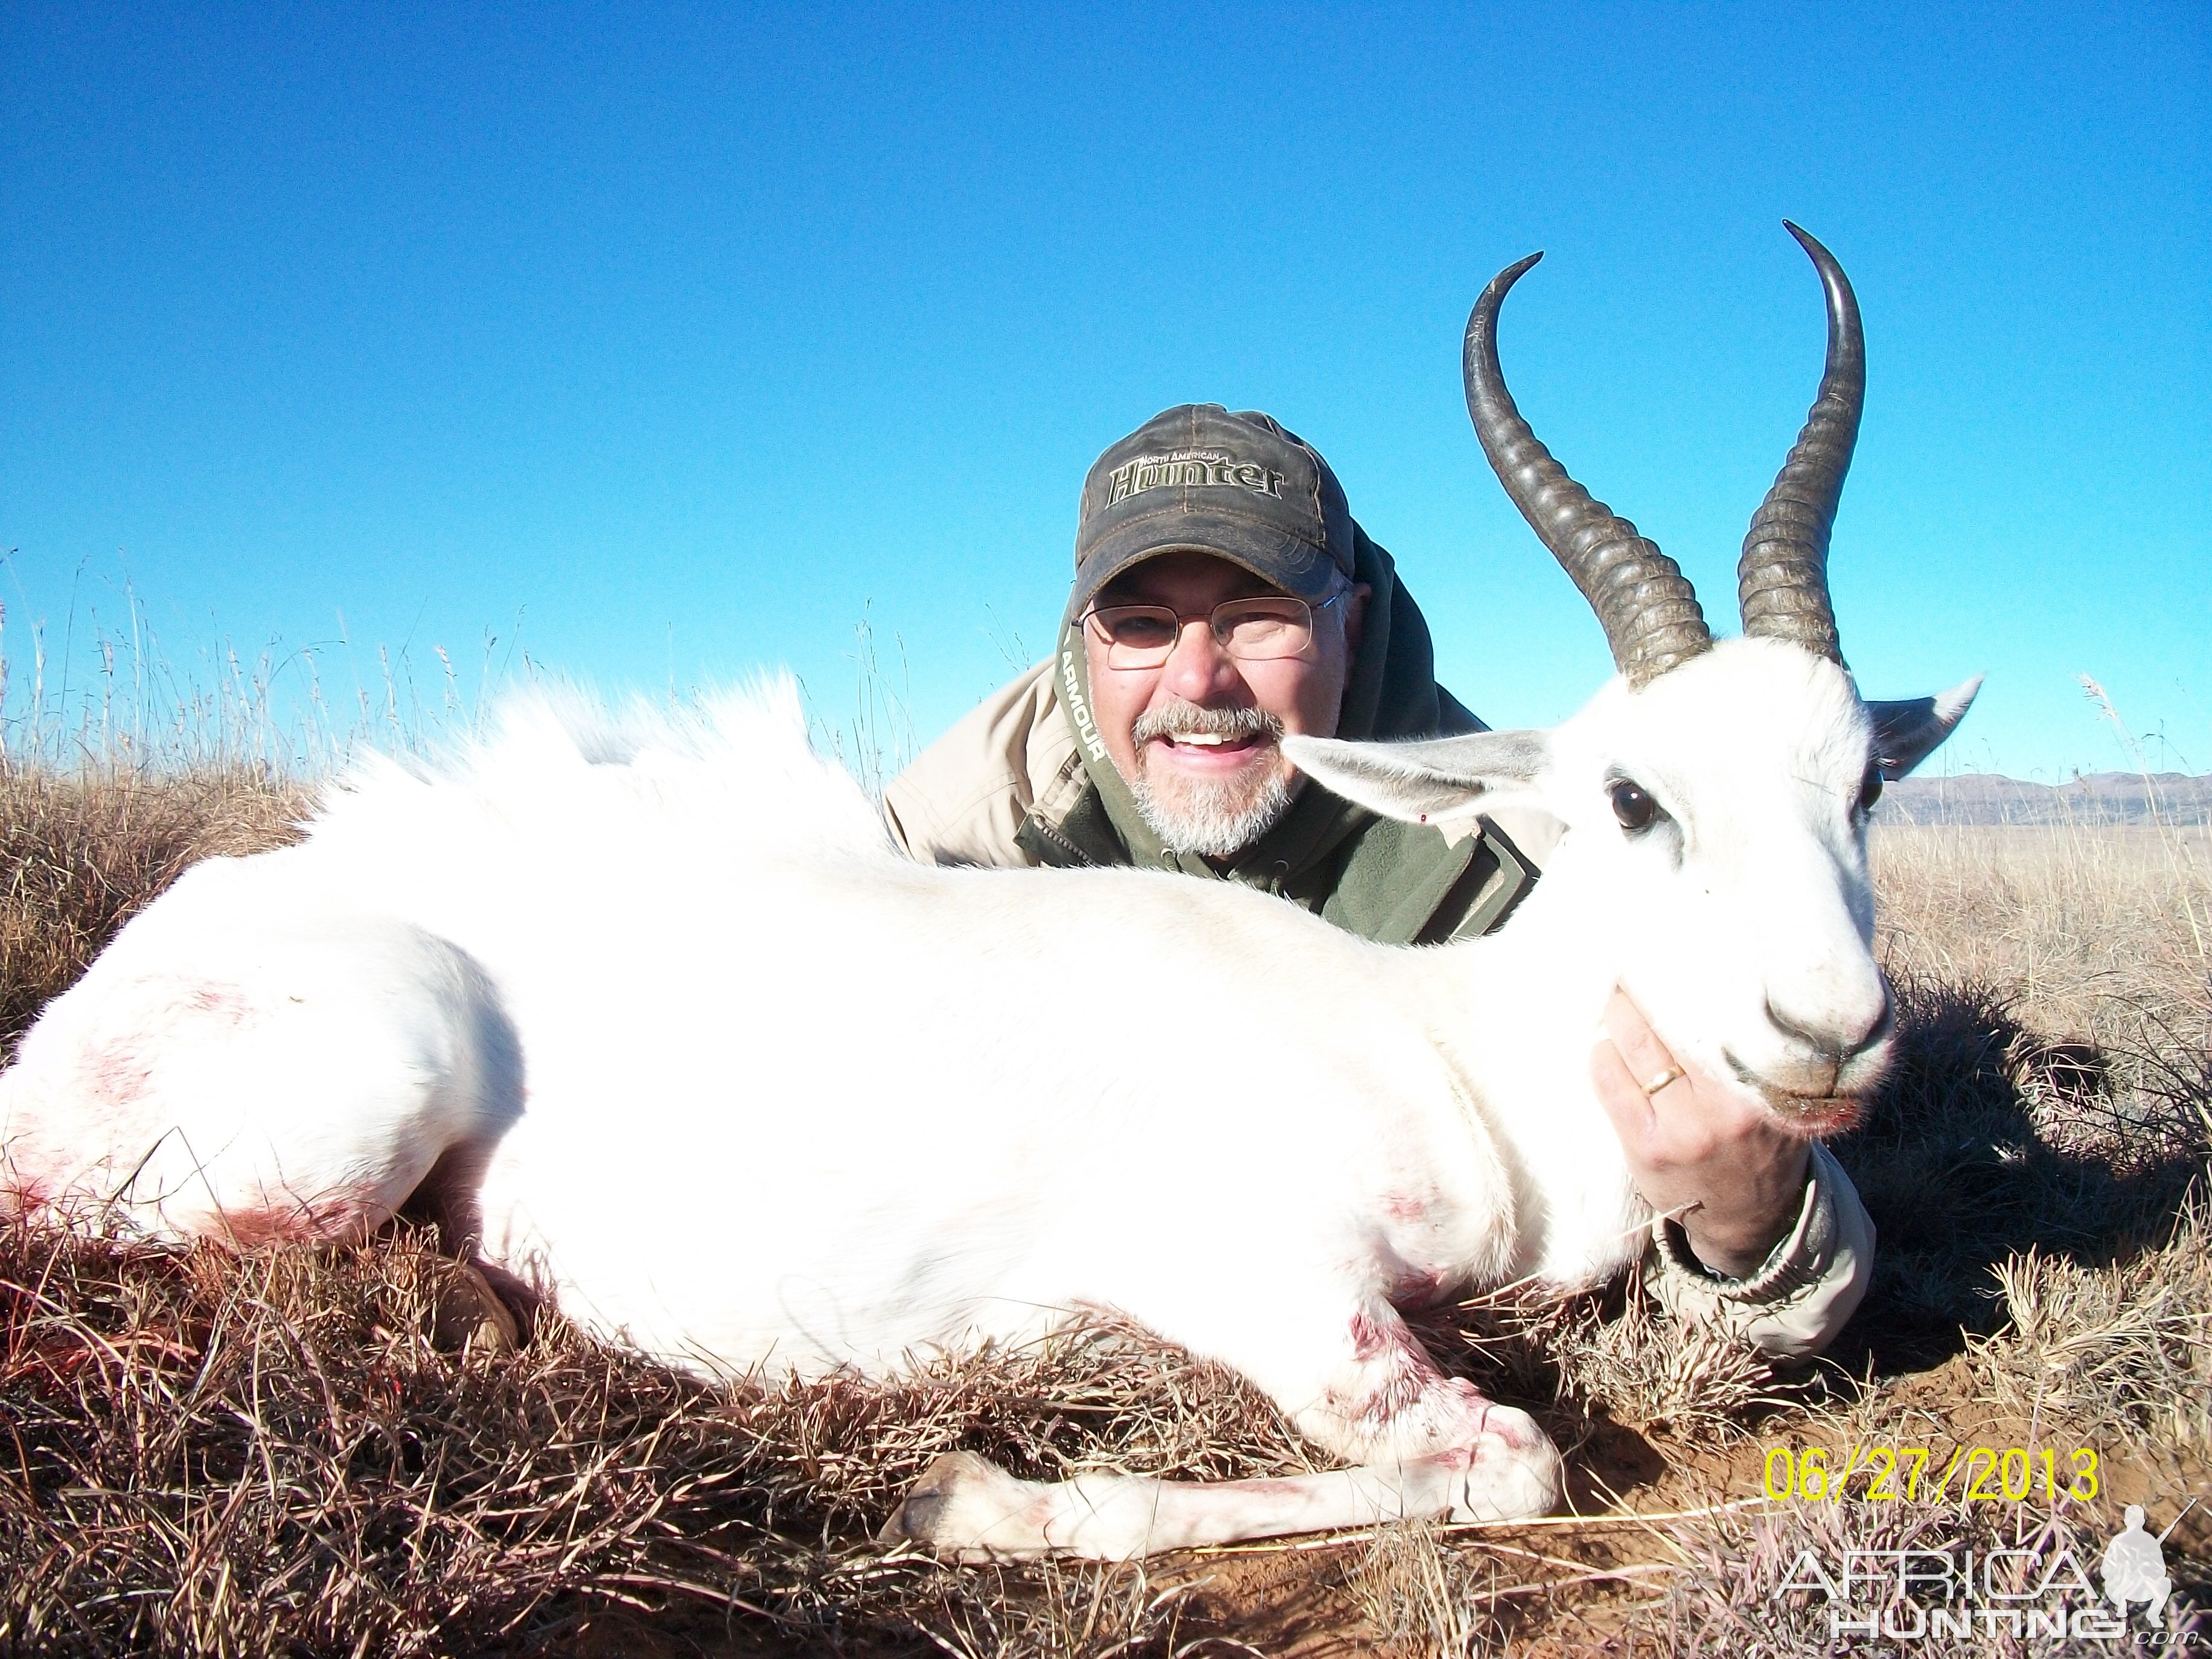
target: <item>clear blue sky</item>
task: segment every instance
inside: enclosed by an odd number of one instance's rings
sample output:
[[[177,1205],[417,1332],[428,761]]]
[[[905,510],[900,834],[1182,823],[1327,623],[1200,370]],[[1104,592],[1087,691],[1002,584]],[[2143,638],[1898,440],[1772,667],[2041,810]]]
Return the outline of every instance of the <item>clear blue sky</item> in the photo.
[[[927,738],[1048,641],[1066,584],[1078,484],[1097,451],[1166,404],[1198,398],[1268,409],[1318,446],[1431,617],[1447,684],[1495,723],[1543,723],[1571,711],[1609,669],[1598,627],[1490,477],[1462,410],[1456,353],[1468,306],[1494,270],[1535,247],[1548,252],[1506,312],[1503,352],[1524,411],[1579,477],[1680,559],[1730,626],[1735,551],[1817,384],[1823,326],[1814,278],[1778,221],[1798,219],[1845,261],[1869,319],[1870,404],[1832,555],[1844,644],[1870,696],[1991,677],[1950,763],[2047,777],[2124,763],[2074,677],[2095,674],[2160,763],[2212,769],[2212,277],[2208,277],[2212,14],[2195,1],[2129,6],[1690,6],[909,9],[6,6],[0,30],[0,601],[16,710],[37,621],[57,678],[74,594],[79,684],[91,618],[119,633],[126,578],[172,664],[205,675],[224,644],[290,664],[314,647],[327,689],[377,679],[380,646],[434,684],[442,645],[472,690],[487,646],[614,689],[685,687],[788,664],[833,722],[851,711],[855,625],[868,617]]]

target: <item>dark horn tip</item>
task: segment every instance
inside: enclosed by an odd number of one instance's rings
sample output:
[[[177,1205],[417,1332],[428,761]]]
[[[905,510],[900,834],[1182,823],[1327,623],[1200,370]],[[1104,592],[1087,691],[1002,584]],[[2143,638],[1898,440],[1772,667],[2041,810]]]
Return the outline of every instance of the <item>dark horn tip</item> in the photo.
[[[1539,250],[1501,270],[1485,288],[1470,313],[1468,332],[1473,334],[1477,320],[1487,311],[1495,311],[1502,303],[1506,294],[1515,283],[1543,258],[1543,252]]]
[[[1786,231],[1808,252],[1826,255],[1829,252],[1823,244],[1796,223],[1784,217],[1782,222]]]
[[[1838,262],[1826,246],[1796,223],[1786,219],[1782,222],[1785,228],[1800,245],[1814,264],[1825,284],[1840,287],[1845,295],[1850,294],[1850,286]]]

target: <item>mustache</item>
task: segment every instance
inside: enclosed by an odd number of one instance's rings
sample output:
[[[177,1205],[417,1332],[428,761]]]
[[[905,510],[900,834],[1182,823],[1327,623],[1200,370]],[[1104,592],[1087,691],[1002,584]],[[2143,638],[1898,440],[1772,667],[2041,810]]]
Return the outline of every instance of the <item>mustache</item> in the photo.
[[[1285,732],[1280,717],[1257,708],[1208,708],[1181,700],[1164,708],[1146,712],[1136,720],[1132,729],[1133,738],[1139,744],[1159,738],[1174,738],[1194,735],[1218,737],[1231,742],[1256,738],[1278,744]]]

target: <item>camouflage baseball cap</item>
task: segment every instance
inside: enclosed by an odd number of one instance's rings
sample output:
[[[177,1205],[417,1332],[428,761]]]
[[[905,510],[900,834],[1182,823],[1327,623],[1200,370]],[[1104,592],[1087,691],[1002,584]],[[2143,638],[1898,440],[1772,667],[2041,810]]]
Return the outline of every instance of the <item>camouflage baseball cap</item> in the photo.
[[[1083,488],[1075,546],[1075,580],[1065,620],[1072,627],[1102,588],[1128,568],[1163,552],[1191,549],[1226,558],[1284,591],[1316,602],[1328,594],[1334,572],[1351,579],[1354,568],[1352,524],[1344,493],[1330,468],[1312,448],[1266,414],[1208,404],[1184,404],[1164,411],[1107,450],[1091,467]]]

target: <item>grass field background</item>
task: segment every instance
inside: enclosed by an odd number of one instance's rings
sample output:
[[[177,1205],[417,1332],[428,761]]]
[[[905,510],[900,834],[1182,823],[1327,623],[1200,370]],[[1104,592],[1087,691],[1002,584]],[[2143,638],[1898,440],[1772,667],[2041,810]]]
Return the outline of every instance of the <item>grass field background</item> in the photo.
[[[1428,1333],[1440,1357],[1543,1419],[1574,1465],[1577,1516],[1515,1528],[1404,1527],[1342,1539],[1194,1553],[1135,1568],[954,1568],[869,1546],[904,1485],[941,1450],[968,1445],[1032,1475],[1103,1466],[1200,1479],[1304,1468],[1316,1455],[1235,1380],[1126,1328],[1082,1328],[1032,1351],[947,1357],[896,1384],[757,1382],[714,1389],[590,1341],[551,1316],[518,1348],[453,1318],[457,1270],[407,1231],[348,1250],[174,1251],[0,1227],[0,1650],[97,1653],[741,1652],[1827,1652],[1818,1598],[1774,1593],[1802,1548],[2071,1546],[2092,1563],[2135,1501],[2158,1530],[2212,1486],[2212,862],[2203,823],[1878,826],[1873,836],[1885,960],[1900,995],[1905,1060],[1862,1126],[1837,1145],[1881,1231],[1877,1278],[1865,1307],[1820,1367],[1778,1377],[1740,1348],[1648,1317],[1631,1286],[1563,1305],[1486,1302],[1453,1310]],[[0,778],[0,1043],[9,1044],[124,920],[197,858],[280,844],[311,804],[313,744],[254,726],[252,676],[159,743],[88,701],[33,729],[18,714]],[[1878,1444],[2096,1450],[2102,1478],[2092,1500],[1869,1502],[1863,1471],[1826,1503],[1762,1498],[1772,1452]],[[2179,1585],[2171,1649],[2212,1639],[2212,1515],[2200,1504],[2166,1543]],[[867,775],[911,742],[863,672],[864,716],[824,735]],[[1162,1178],[1200,1188],[1209,1176],[1163,1159]],[[391,730],[417,732],[394,692]]]

